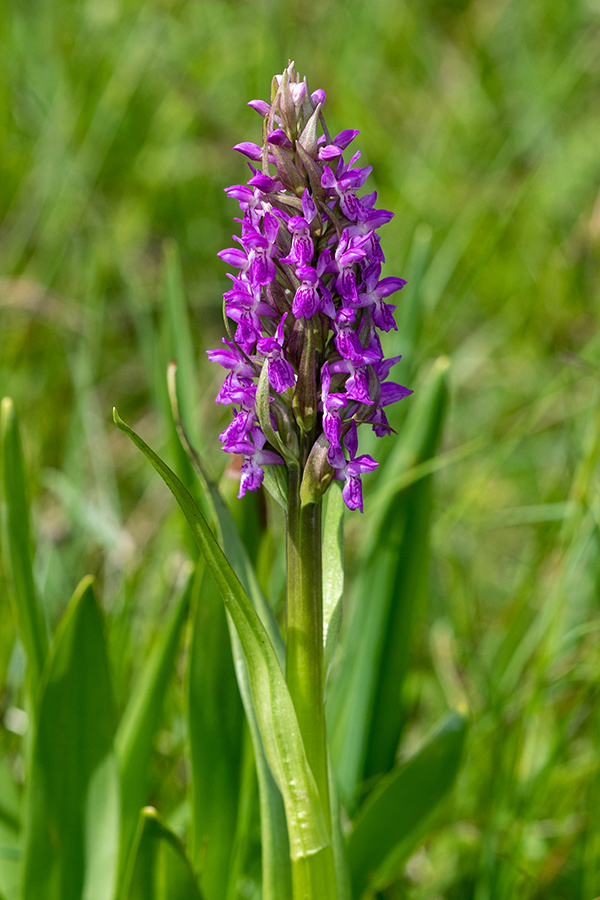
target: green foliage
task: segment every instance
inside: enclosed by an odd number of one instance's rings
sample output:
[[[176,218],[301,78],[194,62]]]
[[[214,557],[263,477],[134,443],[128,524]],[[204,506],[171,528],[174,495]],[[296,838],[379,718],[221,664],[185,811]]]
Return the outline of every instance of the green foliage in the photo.
[[[186,518],[237,632],[247,663],[253,704],[267,761],[284,801],[290,841],[290,855],[292,860],[308,858],[325,850],[330,844],[323,813],[313,775],[307,763],[295,713],[276,651],[258,614],[192,497],[177,477],[140,437],[121,420],[115,410],[115,422],[131,439],[151,463],[174,495]]]
[[[182,629],[188,613],[192,588],[192,578],[176,602],[152,651],[141,672],[119,724],[115,739],[115,745],[121,771],[121,862],[125,861],[137,822],[148,791],[148,769],[155,736],[159,728],[164,700],[172,674]]]
[[[415,631],[426,596],[427,586],[431,475],[404,487],[403,477],[407,471],[430,460],[435,454],[442,428],[447,399],[448,360],[438,361],[411,408],[405,425],[403,442],[397,444],[387,461],[382,476],[382,486],[373,498],[373,513],[368,537],[363,543],[357,589],[359,596],[369,596],[371,602],[355,604],[352,619],[347,628],[329,705],[331,750],[343,800],[350,810],[355,810],[357,790],[364,781],[392,769],[402,729],[403,709],[402,691]]]
[[[141,812],[130,868],[123,893],[124,900],[203,900],[203,896],[186,855],[184,846],[174,833],[160,818],[153,807],[145,807]]]
[[[73,900],[84,897],[112,900],[116,888],[120,807],[118,765],[112,748],[116,721],[102,616],[93,593],[91,579],[86,579],[78,588],[55,635],[40,691],[38,719],[34,733],[28,788],[28,810],[24,843],[23,900]]]
[[[10,563],[14,588],[15,605],[20,631],[27,655],[32,709],[36,708],[36,695],[48,649],[48,642],[44,614],[37,595],[33,579],[29,511],[25,470],[18,423],[11,398],[3,398],[1,427],[3,470],[3,489],[6,512],[6,541],[9,549]]]
[[[598,492],[598,115],[597,10],[592,2],[453,2],[241,3],[236,0],[8,3],[0,8],[0,46],[7,76],[0,82],[0,234],[0,383],[19,411],[24,460],[12,402],[3,406],[2,557],[0,580],[0,898],[21,900],[24,860],[30,885],[33,836],[47,855],[43,822],[30,815],[33,787],[64,785],[63,740],[75,730],[85,744],[103,718],[73,720],[64,735],[46,725],[61,705],[54,665],[59,653],[75,695],[105,696],[104,734],[95,750],[112,759],[129,731],[130,763],[121,766],[122,826],[150,802],[161,814],[143,814],[144,847],[120,860],[122,877],[154,872],[154,884],[130,881],[131,889],[172,900],[169,871],[189,897],[201,887],[208,900],[212,853],[229,857],[227,900],[266,900],[290,897],[283,800],[265,759],[242,648],[223,621],[215,590],[196,574],[187,628],[185,589],[197,552],[163,486],[109,420],[115,403],[200,501],[281,662],[283,514],[269,499],[252,507],[242,544],[227,524],[228,504],[205,500],[171,422],[165,367],[176,356],[181,420],[211,473],[223,469],[216,436],[225,425],[214,399],[219,379],[203,352],[220,343],[223,267],[215,252],[230,244],[234,206],[221,189],[243,179],[244,164],[229,147],[256,138],[257,118],[244,101],[267,94],[270,76],[293,57],[313,88],[324,86],[331,129],[360,128],[359,147],[377,182],[378,204],[397,213],[385,232],[386,274],[406,277],[396,316],[400,329],[386,336],[385,355],[404,354],[391,377],[416,389],[391,419],[398,434],[360,447],[382,461],[378,471],[365,478],[365,516],[347,515],[343,549],[333,493],[326,514],[331,639],[335,638],[342,550],[345,562],[342,626],[327,682],[332,762],[345,814],[334,842],[339,872],[360,858],[347,850],[366,833],[367,811],[392,825],[393,812],[376,813],[386,785],[402,785],[437,721],[467,703],[470,724],[455,786],[384,860],[368,859],[359,878],[381,866],[366,892],[387,899],[589,900],[600,893],[598,610],[600,559]],[[79,795],[46,819],[67,832],[78,878],[91,878],[85,824],[103,777],[115,787],[115,773],[84,754],[75,768]],[[94,674],[68,641],[75,626],[87,634],[101,667]],[[72,589],[91,571],[103,613],[87,598],[65,613]],[[452,358],[435,406],[426,378],[434,359]],[[204,722],[187,701],[205,692]],[[404,796],[396,811],[408,828],[410,805]],[[226,473],[220,497],[235,493]],[[222,834],[217,850],[203,835]],[[210,784],[215,757],[223,767]]]
[[[355,896],[360,896],[374,874],[378,883],[391,880],[414,849],[423,832],[423,823],[452,786],[456,777],[466,733],[466,723],[463,717],[455,713],[442,723],[437,732],[417,754],[405,765],[397,768],[381,781],[357,813],[347,850],[352,881]]]
[[[191,858],[202,871],[203,888],[208,900],[227,897],[227,887],[231,872],[240,792],[243,713],[236,682],[231,653],[222,652],[228,641],[227,619],[221,599],[207,573],[201,579],[197,595],[191,642],[188,679],[188,719],[192,784],[191,831]]]

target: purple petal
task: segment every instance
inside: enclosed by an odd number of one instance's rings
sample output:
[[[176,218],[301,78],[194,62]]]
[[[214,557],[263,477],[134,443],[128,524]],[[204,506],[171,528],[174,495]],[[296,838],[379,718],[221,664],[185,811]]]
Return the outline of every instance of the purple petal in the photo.
[[[268,371],[269,381],[274,390],[279,393],[285,392],[287,388],[293,386],[295,382],[295,378],[294,371],[290,363],[283,359],[271,359],[268,364]]]
[[[262,160],[262,148],[251,142],[242,142],[233,146],[233,149],[243,154],[249,158],[256,161]]]
[[[259,189],[260,190],[267,193],[276,191],[281,187],[278,181],[270,176],[259,172],[249,179],[248,184]]]
[[[323,161],[328,161],[336,158],[340,156],[343,152],[341,148],[331,144],[324,147],[320,148],[318,154],[318,158]]]
[[[391,382],[385,382],[381,384],[381,390],[379,404],[382,407],[398,401],[413,393],[413,391],[401,385]]]
[[[258,112],[263,116],[267,115],[270,110],[269,104],[262,100],[258,99],[249,101],[247,105],[254,109]]]
[[[362,514],[363,510],[362,484],[359,476],[355,476],[347,479],[342,492],[343,499],[348,509],[353,510],[358,509]]]
[[[360,130],[353,130],[350,129],[341,131],[333,140],[334,144],[343,149],[344,149],[351,143],[354,138],[360,134]]]
[[[360,473],[372,471],[377,468],[378,464],[371,456],[364,454],[348,462],[347,466],[347,470],[350,475],[355,476]]]
[[[255,491],[259,489],[264,479],[264,470],[250,457],[245,457],[241,467],[239,492],[237,496],[240,500],[248,490]]]
[[[267,136],[267,141],[272,144],[281,147],[292,148],[292,143],[282,128],[278,128],[270,132]]]
[[[380,330],[387,332],[391,330],[397,330],[397,326],[392,312],[397,308],[393,305],[384,303],[381,301],[372,307],[372,317],[375,324]]]
[[[306,190],[305,188],[302,199],[302,205],[304,216],[308,223],[312,222],[317,214],[317,207],[307,188]]]
[[[221,258],[224,262],[237,268],[243,268],[248,266],[248,259],[246,255],[243,251],[236,248],[227,248],[218,252],[217,256]]]
[[[375,291],[379,297],[387,297],[403,288],[407,283],[404,279],[396,277],[386,277],[379,282],[375,290]]]
[[[353,420],[350,430],[346,436],[344,443],[352,460],[355,456],[358,447],[358,439],[356,422]]]

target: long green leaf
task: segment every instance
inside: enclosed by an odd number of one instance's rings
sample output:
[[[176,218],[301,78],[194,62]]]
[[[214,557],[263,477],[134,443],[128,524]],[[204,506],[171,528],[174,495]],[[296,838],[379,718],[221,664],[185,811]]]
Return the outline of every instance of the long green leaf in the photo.
[[[342,616],[342,603],[344,583],[344,504],[341,483],[333,481],[328,491],[324,518],[322,556],[323,580],[323,623],[324,645],[324,672],[327,673],[335,652]]]
[[[429,580],[429,534],[432,504],[431,475],[406,489],[402,502],[404,508],[399,515],[394,511],[389,520],[389,537],[379,560],[384,578],[379,583],[387,601],[387,608],[382,630],[378,668],[374,682],[368,736],[366,744],[363,780],[390,770],[393,766],[403,724],[404,706],[402,688],[411,657],[412,643],[426,603]],[[400,518],[400,528],[394,528]]]
[[[0,900],[22,900],[22,847],[15,842],[14,835],[7,835],[3,826],[0,823]]]
[[[243,648],[231,616],[227,616],[238,684],[253,744],[259,789],[262,863],[262,892],[263,900],[291,900],[292,893],[290,859],[290,848],[283,796],[270,770],[261,735],[258,716],[254,706],[250,675]]]
[[[262,591],[247,551],[232,513],[217,484],[210,475],[202,459],[192,445],[180,417],[177,389],[175,381],[176,367],[169,366],[169,387],[172,410],[178,430],[182,448],[193,460],[214,517],[225,555],[257,611],[275,649],[283,669],[285,665],[285,646],[271,608]],[[269,467],[275,469],[281,467]]]
[[[119,725],[115,741],[115,746],[120,765],[121,777],[121,864],[123,864],[138,821],[140,808],[145,804],[148,781],[148,771],[154,739],[159,726],[165,695],[173,673],[174,664],[181,633],[190,605],[191,581],[177,599],[157,640],[156,644],[139,677]]]
[[[369,572],[382,569],[382,555],[387,555],[384,592],[388,608],[383,629],[380,660],[374,690],[363,775],[363,780],[392,769],[403,723],[403,707],[402,686],[409,664],[412,641],[419,618],[426,602],[429,579],[429,535],[432,501],[432,477],[428,476],[405,489],[402,493],[391,498],[379,531],[379,546],[384,553],[373,551]],[[435,456],[441,436],[448,400],[448,362],[444,360],[435,366],[423,393],[423,401],[419,418],[415,416],[407,429],[407,445],[411,436],[417,449],[415,456],[417,464]],[[386,467],[393,466],[394,460],[391,456]]]
[[[22,894],[22,849],[19,834],[12,824],[7,824],[5,820],[0,819],[0,896],[6,900],[21,900]]]
[[[208,900],[223,900],[226,894],[236,828],[240,774],[243,715],[232,658],[226,617],[221,599],[202,561],[198,564],[204,570],[198,579],[188,672],[188,727],[192,781],[191,804],[191,832],[188,844],[190,857],[195,868],[200,870],[203,890]]]
[[[24,874],[23,900],[113,900],[117,876],[119,821],[119,773],[113,747],[115,716],[102,614],[94,597],[91,579],[85,578],[79,586],[57,630],[41,685],[38,721],[34,740],[29,789]]]
[[[132,861],[126,877],[126,882],[120,900],[202,900],[203,896],[182,843],[179,839],[160,818],[154,808],[146,806],[141,812],[132,857]]]
[[[259,788],[261,816],[262,880],[263,900],[287,900],[291,893],[289,844],[283,799],[268,766],[253,704],[247,663],[234,625],[228,615],[227,620],[238,685],[250,731],[254,752]],[[283,671],[285,665],[285,646],[271,609],[263,594],[244,543],[230,509],[199,455],[192,446],[180,418],[176,387],[171,366],[169,371],[171,404],[182,442],[193,459],[209,500],[226,556],[257,611],[276,653]],[[199,731],[199,747],[205,746],[203,716],[198,714],[199,705],[191,696],[195,666],[192,660],[190,671],[190,735],[192,755],[192,767],[196,774],[193,807],[194,833],[214,833],[223,828],[233,813],[230,803],[207,802],[207,795],[217,802],[218,794],[217,783],[208,768],[207,753],[194,753],[195,733]],[[226,851],[222,833],[214,860]],[[237,876],[233,869],[230,873],[229,890],[233,890],[231,879]],[[230,774],[223,785],[224,791],[233,780]],[[205,859],[205,863],[212,868],[212,859]],[[207,694],[202,697],[203,713]],[[218,865],[213,867],[218,879]],[[268,467],[278,471],[280,466]],[[214,653],[214,645],[208,651]],[[210,809],[215,811],[211,818]]]
[[[276,652],[257,613],[192,497],[172,471],[114,411],[115,422],[131,439],[145,455],[173,493],[186,517],[237,631],[247,662],[253,703],[268,764],[283,797],[288,825],[291,859],[303,860],[331,846],[316,784],[307,762],[294,708]]]
[[[422,834],[422,828],[427,818],[450,789],[458,771],[466,733],[466,718],[458,713],[451,713],[426,744],[409,762],[393,771],[380,782],[358,813],[353,830],[348,840],[347,850],[354,897],[358,898],[367,886],[371,877],[379,873],[377,883],[395,875],[401,863],[410,855]]]
[[[33,575],[29,513],[25,467],[17,418],[11,398],[4,397],[1,406],[1,425],[3,465],[3,487],[7,518],[7,536],[16,605],[16,614],[20,635],[26,651],[32,698],[34,700],[48,650],[48,637],[43,613],[35,587]],[[32,708],[36,709],[33,701]]]

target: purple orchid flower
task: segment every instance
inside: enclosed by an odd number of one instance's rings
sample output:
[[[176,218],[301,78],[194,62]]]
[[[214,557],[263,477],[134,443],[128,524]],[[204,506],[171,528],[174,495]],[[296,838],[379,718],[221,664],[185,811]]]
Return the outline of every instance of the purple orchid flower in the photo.
[[[303,317],[310,320],[318,310],[331,317],[335,315],[335,309],[330,293],[321,278],[323,271],[323,266],[320,261],[316,269],[307,265],[301,265],[296,268],[296,276],[302,280],[295,293],[292,308],[293,315],[297,318]]]
[[[323,431],[330,444],[327,453],[327,458],[331,465],[339,457],[339,453],[342,452],[341,441],[342,411],[347,405],[348,399],[346,395],[338,393],[330,393],[331,379],[328,362],[321,368],[321,406],[323,414]]]
[[[296,377],[292,365],[284,358],[284,324],[288,314],[286,313],[282,318],[277,328],[275,336],[262,338],[257,342],[257,349],[259,353],[267,357],[268,373],[269,381],[272,388],[279,393],[294,385]]]
[[[392,329],[398,330],[392,312],[397,308],[393,305],[383,302],[383,298],[395,293],[406,285],[406,280],[395,277],[389,277],[379,280],[381,272],[381,264],[377,261],[364,268],[362,275],[364,290],[359,293],[358,300],[358,305],[362,307],[370,307],[372,316],[376,326],[386,333]]]
[[[330,168],[326,166],[321,181],[322,186],[332,195],[338,194],[342,211],[347,218],[354,221],[359,217],[360,209],[360,203],[355,191],[361,188],[372,170],[371,166],[355,169],[350,167],[354,161],[360,157],[360,152],[351,158],[350,165],[346,166],[339,164],[335,174]]]
[[[354,264],[365,259],[368,252],[364,249],[370,238],[370,235],[358,235],[351,237],[348,229],[344,229],[332,259],[330,249],[323,252],[324,262],[323,260],[324,271],[330,271],[336,273],[335,288],[345,301],[357,303],[358,299],[356,275]]]
[[[266,442],[266,437],[260,429],[255,427],[251,432],[252,439],[240,443],[234,451],[243,454],[243,460],[240,475],[240,483],[238,499],[242,498],[248,490],[255,491],[261,486],[264,479],[264,465],[284,465],[284,460],[275,452],[263,449]]]
[[[350,457],[347,462],[342,452],[334,461],[334,479],[339,480],[344,480],[345,484],[341,494],[347,507],[352,510],[357,509],[363,513],[363,499],[361,473],[372,471],[379,465],[372,457],[366,454],[356,457],[358,446],[358,440],[356,423],[354,421],[344,443]]]

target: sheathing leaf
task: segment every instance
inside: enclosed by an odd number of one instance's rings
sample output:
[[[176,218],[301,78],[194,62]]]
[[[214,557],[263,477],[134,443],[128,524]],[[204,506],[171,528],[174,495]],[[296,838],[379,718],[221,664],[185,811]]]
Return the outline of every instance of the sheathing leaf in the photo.
[[[330,846],[330,840],[314,778],[307,762],[296,716],[277,654],[261,620],[192,497],[168,466],[114,413],[115,421],[147,457],[173,493],[185,515],[234,624],[247,661],[252,700],[264,749],[271,772],[283,796],[288,825],[291,859],[300,860]]]

